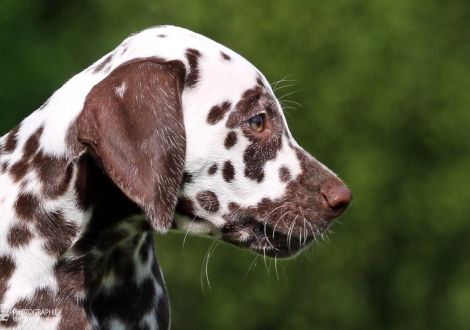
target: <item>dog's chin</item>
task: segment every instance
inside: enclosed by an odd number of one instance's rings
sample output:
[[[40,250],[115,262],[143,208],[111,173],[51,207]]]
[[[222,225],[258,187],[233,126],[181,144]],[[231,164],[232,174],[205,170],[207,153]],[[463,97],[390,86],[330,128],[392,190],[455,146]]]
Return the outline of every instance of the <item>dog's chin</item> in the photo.
[[[222,240],[238,247],[245,248],[265,256],[275,258],[287,258],[292,257],[307,248],[314,239],[317,234],[320,234],[330,226],[326,225],[319,233],[308,233],[296,235],[293,233],[286,234],[275,230],[273,228],[253,219],[245,219],[245,221],[234,223],[227,223],[222,228]]]
[[[315,226],[309,226],[310,230],[306,228],[302,230],[296,229],[280,231],[281,229],[272,227],[253,217],[239,218],[227,222],[220,227],[214,225],[211,221],[177,209],[173,225],[173,229],[200,235],[208,235],[241,248],[248,249],[267,257],[276,258],[286,258],[293,257],[305,249],[315,240],[317,236],[321,236],[333,223],[332,219],[317,219]]]

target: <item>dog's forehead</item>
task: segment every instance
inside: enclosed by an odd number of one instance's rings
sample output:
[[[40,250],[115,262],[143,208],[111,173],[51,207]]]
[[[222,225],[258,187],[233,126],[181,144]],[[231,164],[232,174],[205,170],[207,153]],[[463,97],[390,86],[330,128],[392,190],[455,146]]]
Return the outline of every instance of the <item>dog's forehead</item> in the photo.
[[[257,76],[257,71],[255,67],[244,58],[235,52],[221,44],[204,36],[182,28],[171,26],[162,26],[148,29],[131,36],[123,41],[110,56],[116,55],[122,58],[118,61],[122,63],[128,60],[142,58],[157,58],[166,61],[171,61],[178,60],[184,63],[187,69],[191,71],[195,69],[200,74],[209,75],[212,81],[219,82],[222,80],[232,79],[236,77],[237,81],[232,81],[233,87],[242,86],[252,80],[256,82]],[[112,57],[109,62],[116,61]],[[197,79],[199,83],[202,79]]]
[[[154,58],[164,61],[181,61],[186,67],[186,80],[184,93],[190,96],[198,94],[191,102],[207,103],[207,101],[216,102],[229,99],[234,100],[240,97],[246,89],[258,85],[263,85],[269,93],[273,93],[265,77],[248,61],[239,54],[207,37],[182,28],[171,26],[162,26],[145,30],[126,39],[115,51],[98,63],[97,67],[113,66],[113,62],[123,63],[140,58]],[[114,59],[117,54],[120,59]],[[102,65],[107,60],[109,64]]]

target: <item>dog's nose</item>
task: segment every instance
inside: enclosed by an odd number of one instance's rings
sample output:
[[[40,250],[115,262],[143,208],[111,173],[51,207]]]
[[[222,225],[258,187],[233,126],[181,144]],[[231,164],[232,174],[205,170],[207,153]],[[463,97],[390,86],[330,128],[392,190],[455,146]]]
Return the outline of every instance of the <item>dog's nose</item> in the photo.
[[[347,209],[351,202],[353,197],[352,193],[348,187],[341,182],[337,181],[326,185],[321,189],[321,192],[323,199],[322,203],[325,210],[330,210],[336,213],[341,214]]]

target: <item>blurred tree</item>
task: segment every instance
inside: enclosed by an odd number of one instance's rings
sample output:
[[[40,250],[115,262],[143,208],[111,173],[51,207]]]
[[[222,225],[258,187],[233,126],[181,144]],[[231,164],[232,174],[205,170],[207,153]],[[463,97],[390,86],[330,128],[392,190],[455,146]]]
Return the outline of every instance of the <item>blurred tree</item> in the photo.
[[[131,0],[60,1],[4,0],[0,6],[0,134],[6,133],[34,109],[38,108],[63,82],[111,50],[129,34],[152,25],[171,24],[187,27],[223,43],[249,59],[273,82],[284,78],[297,82],[282,82],[277,96],[297,103],[284,102],[290,127],[300,144],[342,176],[354,192],[355,201],[326,243],[311,249],[296,259],[275,263],[223,244],[212,250],[210,240],[193,237],[187,239],[183,247],[183,235],[158,236],[157,246],[172,299],[173,329],[470,329],[470,226],[469,181],[470,157],[470,7],[466,0],[423,0],[343,1],[277,0],[267,1],[229,0],[222,2],[212,0],[174,1]],[[205,274],[205,257],[211,257]]]

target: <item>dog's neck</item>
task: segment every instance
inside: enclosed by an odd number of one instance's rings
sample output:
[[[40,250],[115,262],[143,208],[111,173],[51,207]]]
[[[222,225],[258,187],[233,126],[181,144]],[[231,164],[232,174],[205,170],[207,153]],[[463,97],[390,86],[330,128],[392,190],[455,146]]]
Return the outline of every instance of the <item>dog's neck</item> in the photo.
[[[50,162],[46,173],[38,173],[38,177],[48,177],[55,182],[47,182],[55,187],[60,187],[60,191],[46,191],[46,185],[37,190],[31,189],[32,181],[27,179],[27,173],[21,173],[21,167],[6,161],[5,155],[12,152],[13,142],[7,143],[10,135],[3,138],[0,143],[0,180],[2,188],[0,195],[0,302],[8,310],[20,309],[47,310],[57,313],[41,319],[45,327],[65,329],[90,329],[94,326],[145,326],[167,328],[169,321],[169,306],[163,279],[154,250],[153,235],[139,208],[122,193],[103,172],[92,156],[84,153],[63,161]],[[19,329],[30,325],[32,319],[11,317],[5,325]],[[40,157],[31,150],[32,155],[21,160],[30,164],[41,161]]]

